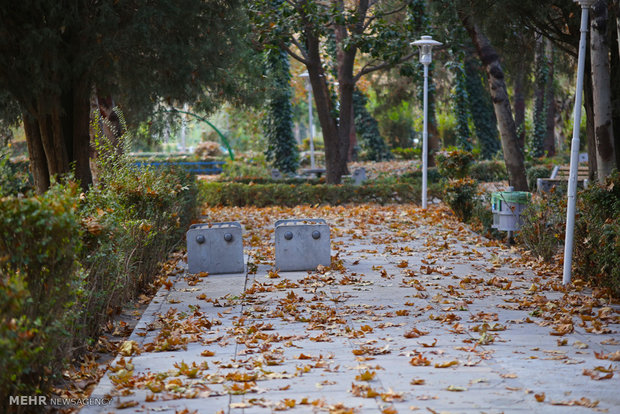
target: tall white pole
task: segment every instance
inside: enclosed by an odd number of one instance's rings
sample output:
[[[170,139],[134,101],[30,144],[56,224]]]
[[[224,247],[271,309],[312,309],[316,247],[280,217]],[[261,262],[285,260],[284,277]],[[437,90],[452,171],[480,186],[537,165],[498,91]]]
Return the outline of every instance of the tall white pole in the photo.
[[[308,100],[309,114],[309,121],[310,149],[311,165],[311,169],[315,169],[315,163],[314,144],[313,140],[314,136],[313,128],[314,126],[313,119],[312,96],[312,89],[309,78],[307,81]]]
[[[424,114],[423,123],[423,139],[422,162],[422,208],[427,210],[427,185],[428,151],[428,122],[427,118],[428,112],[428,64],[424,64],[424,80],[423,103],[423,110]]]
[[[571,143],[570,169],[568,185],[566,229],[563,270],[563,284],[566,285],[570,283],[571,279],[571,272],[576,203],[577,181],[578,164],[580,140],[579,136],[581,120],[581,115],[582,97],[586,50],[586,36],[588,28],[588,24],[589,4],[582,4],[581,21],[577,79],[575,94],[574,118],[573,123],[573,135]]]

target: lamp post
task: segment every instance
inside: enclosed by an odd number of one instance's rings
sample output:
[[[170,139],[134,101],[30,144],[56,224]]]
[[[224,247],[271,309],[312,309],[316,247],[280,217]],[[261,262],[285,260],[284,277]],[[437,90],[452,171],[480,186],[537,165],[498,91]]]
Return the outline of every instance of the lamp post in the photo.
[[[575,97],[573,128],[573,134],[571,144],[570,169],[568,184],[567,205],[567,211],[563,269],[563,284],[566,285],[571,281],[574,227],[575,221],[578,164],[580,140],[579,136],[581,119],[582,96],[584,72],[586,52],[586,36],[588,29],[588,19],[589,9],[595,0],[573,0],[581,6],[581,18],[580,37],[578,57],[578,66]]]
[[[305,79],[306,85],[306,89],[308,93],[308,108],[309,121],[310,149],[311,165],[311,169],[315,169],[314,143],[313,141],[314,137],[313,128],[313,119],[312,96],[312,88],[309,77],[309,73],[306,71],[299,75],[299,76]]]
[[[421,39],[411,43],[413,45],[419,47],[420,53],[420,61],[424,67],[424,88],[423,109],[424,113],[423,126],[422,176],[422,208],[427,209],[427,180],[428,158],[428,122],[427,118],[428,108],[428,68],[432,60],[432,47],[443,45],[439,41],[433,40],[431,36],[422,36]]]

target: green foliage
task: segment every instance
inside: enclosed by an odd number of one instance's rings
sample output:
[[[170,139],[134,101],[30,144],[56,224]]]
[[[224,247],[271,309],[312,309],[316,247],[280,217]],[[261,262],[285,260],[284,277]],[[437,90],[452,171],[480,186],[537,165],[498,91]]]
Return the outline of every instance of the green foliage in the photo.
[[[355,186],[351,184],[333,185],[321,185],[303,184],[299,185],[285,184],[256,184],[252,185],[237,183],[207,182],[201,183],[200,191],[201,199],[209,205],[238,206],[252,206],[261,207],[273,205],[295,206],[302,204],[323,204],[338,205],[346,203],[363,203],[370,202],[382,204],[395,203],[416,203],[420,201],[421,187],[420,180],[406,182],[392,183],[367,183],[361,186]],[[439,185],[429,185],[429,194],[436,196],[440,194]]]
[[[271,176],[263,159],[251,159],[249,160],[227,160],[226,164],[223,166],[223,170],[221,175],[223,179],[231,179],[239,177],[251,177],[270,178]]]
[[[9,148],[0,149],[0,196],[12,195],[16,195],[19,193],[25,193],[33,188],[33,180],[29,170],[29,164],[27,160],[19,161],[14,161],[10,160],[10,153]]]
[[[365,155],[361,158],[374,161],[384,161],[394,159],[379,131],[378,123],[368,111],[366,107],[368,99],[359,89],[355,89],[353,96],[353,100],[355,128],[358,135],[361,148]]]
[[[608,177],[604,185],[594,185],[579,193],[579,214],[576,221],[575,230],[574,263],[574,270],[575,274],[597,286],[609,288],[615,297],[620,297],[620,173],[616,171]]]
[[[286,174],[295,174],[299,164],[299,155],[296,141],[293,132],[293,113],[291,101],[292,91],[290,84],[290,66],[287,52],[274,47],[265,49],[266,70],[267,76],[273,84],[268,103],[267,115],[264,119],[263,126],[267,140],[266,159],[272,163],[273,167]]]
[[[413,181],[422,179],[422,173],[421,169],[403,174],[396,179],[399,181],[409,181],[413,180]],[[443,177],[442,177],[437,168],[432,167],[427,169],[427,179],[429,183],[440,183]]]
[[[528,151],[531,156],[535,158],[539,158],[544,156],[544,143],[547,127],[547,115],[549,104],[546,90],[550,75],[550,63],[545,55],[544,42],[540,41],[537,46],[537,53],[535,65],[536,72],[535,75],[535,84],[537,91],[535,95],[535,99],[533,117],[534,131],[528,143]]]
[[[68,354],[79,313],[74,309],[83,292],[83,275],[77,260],[81,249],[80,222],[77,212],[78,188],[75,184],[63,185],[55,184],[45,194],[28,198],[8,197],[0,198],[0,370],[0,407],[8,403],[8,396],[21,393],[33,395],[45,391],[60,370],[63,361]]]
[[[458,219],[464,222],[468,222],[472,215],[475,204],[475,198],[477,194],[477,182],[470,178],[460,178],[456,179],[450,179],[444,182],[443,199],[455,214]]]
[[[546,261],[551,260],[564,240],[565,230],[566,201],[564,197],[552,191],[532,199],[528,206],[521,214],[523,220],[523,224],[519,233],[519,239],[525,246],[529,250],[535,255],[541,257]]]
[[[537,183],[537,178],[549,178],[552,171],[552,167],[547,165],[534,165],[526,170],[526,174],[527,178],[528,186],[531,189],[536,189]]]
[[[484,86],[484,77],[477,64],[475,64],[471,58],[465,61],[466,88],[470,113],[471,113],[479,145],[481,149],[481,154],[484,159],[491,159],[500,149],[500,143],[497,128],[497,122],[494,110],[489,93]]]
[[[128,159],[106,145],[105,141],[98,141],[97,169],[100,173],[98,183],[85,195],[80,211],[85,232],[84,239],[85,249],[81,259],[87,271],[87,295],[81,304],[84,311],[84,337],[94,336],[107,317],[109,311],[121,306],[153,282],[159,262],[179,243],[185,230],[196,213],[196,198],[195,177],[181,170],[144,168],[140,169],[132,167]]]
[[[509,179],[504,161],[492,160],[484,160],[480,161],[477,161],[470,165],[469,176],[474,179],[483,182],[495,182]]]
[[[180,241],[191,220],[196,214],[196,191],[194,177],[181,171],[140,170],[131,166],[130,161],[105,141],[95,126],[98,154],[97,165],[98,183],[80,196],[78,184],[53,185],[44,195],[28,197],[1,197],[0,203],[0,409],[5,408],[9,395],[34,395],[44,393],[63,368],[63,363],[74,351],[95,340],[109,315],[147,287],[154,279],[160,262]]]
[[[461,179],[467,177],[471,164],[474,159],[473,155],[469,152],[459,149],[450,149],[446,152],[441,152],[436,155],[436,160],[439,172],[444,178],[451,179]]]
[[[457,122],[457,146],[466,151],[471,151],[473,148],[469,126],[469,120],[470,116],[469,112],[469,108],[467,104],[468,99],[467,88],[466,89],[467,80],[464,67],[462,63],[455,65],[455,84],[452,98]]]
[[[392,150],[392,153],[396,155],[398,158],[406,160],[420,159],[422,150],[421,148],[405,148],[397,147]]]

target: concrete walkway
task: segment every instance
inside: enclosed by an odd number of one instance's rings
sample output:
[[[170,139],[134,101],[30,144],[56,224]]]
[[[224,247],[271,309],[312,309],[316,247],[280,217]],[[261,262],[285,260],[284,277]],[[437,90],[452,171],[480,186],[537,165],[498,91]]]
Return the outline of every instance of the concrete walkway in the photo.
[[[142,353],[118,358],[92,394],[94,398],[112,397],[111,404],[85,407],[81,413],[133,412],[268,413],[277,411],[347,413],[445,412],[456,413],[542,413],[620,412],[620,309],[589,292],[562,292],[556,267],[534,262],[526,263],[517,252],[479,237],[435,205],[428,213],[412,206],[354,206],[346,207],[279,209],[213,209],[204,212],[213,221],[238,220],[244,225],[248,273],[199,277],[178,274],[170,289],[163,287],[149,306],[124,348],[128,355],[140,349]],[[273,224],[277,218],[324,217],[331,224],[333,267],[315,272],[273,272]]]

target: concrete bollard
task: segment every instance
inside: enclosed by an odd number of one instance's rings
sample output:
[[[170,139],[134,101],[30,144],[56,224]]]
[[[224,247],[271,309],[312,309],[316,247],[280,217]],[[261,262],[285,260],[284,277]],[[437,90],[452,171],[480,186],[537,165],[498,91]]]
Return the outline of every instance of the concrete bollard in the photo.
[[[187,249],[188,273],[193,274],[194,273],[207,272],[211,274],[240,273],[245,272],[242,237],[242,229],[240,223],[236,222],[222,222],[224,223],[200,224],[195,224],[191,226],[186,235]]]
[[[330,229],[324,219],[292,219],[290,220],[278,220],[275,224],[275,257],[276,269],[283,271],[294,271],[315,270],[318,265],[331,266],[330,233]]]
[[[355,186],[359,186],[367,180],[366,174],[366,170],[363,168],[357,168],[353,173],[354,184]]]
[[[282,173],[277,169],[272,169],[271,172],[271,178],[275,180],[281,180],[283,177]]]

